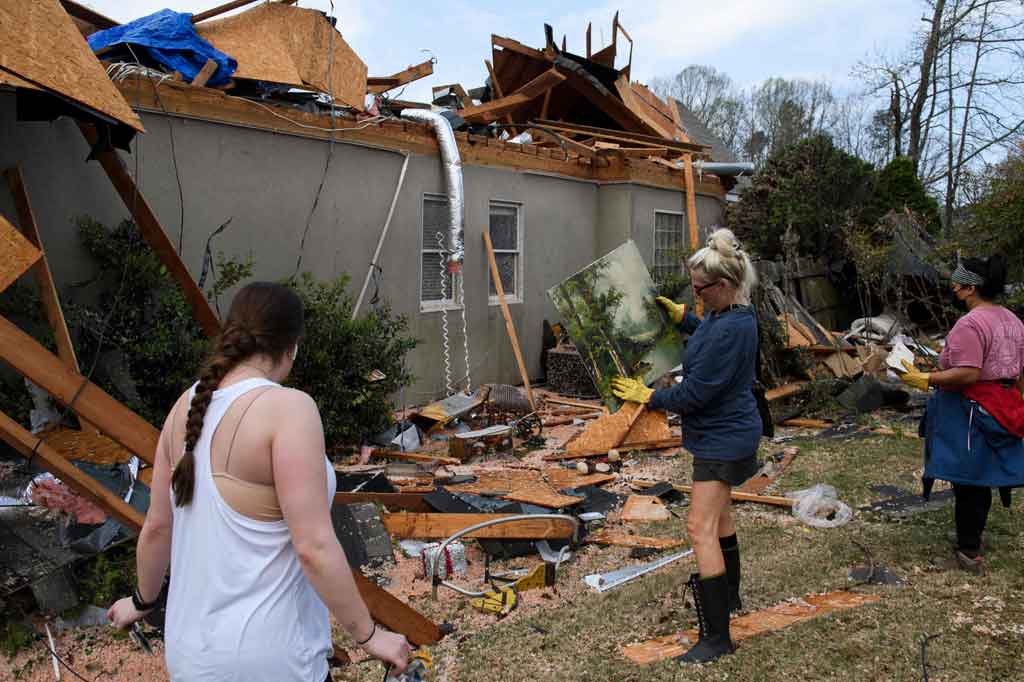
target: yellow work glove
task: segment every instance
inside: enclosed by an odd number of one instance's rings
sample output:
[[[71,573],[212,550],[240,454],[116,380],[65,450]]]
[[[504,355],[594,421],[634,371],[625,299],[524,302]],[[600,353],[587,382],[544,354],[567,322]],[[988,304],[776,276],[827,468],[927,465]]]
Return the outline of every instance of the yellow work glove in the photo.
[[[930,374],[918,370],[913,364],[906,360],[902,360],[902,365],[907,371],[900,376],[901,381],[907,385],[926,392],[929,388],[929,384]]]
[[[644,404],[648,402],[654,390],[646,386],[642,381],[625,377],[619,376],[612,379],[611,386],[613,394],[623,400]]]
[[[666,297],[659,296],[655,298],[655,302],[664,308],[670,320],[676,324],[680,324],[684,318],[686,308],[685,304],[677,303]]]

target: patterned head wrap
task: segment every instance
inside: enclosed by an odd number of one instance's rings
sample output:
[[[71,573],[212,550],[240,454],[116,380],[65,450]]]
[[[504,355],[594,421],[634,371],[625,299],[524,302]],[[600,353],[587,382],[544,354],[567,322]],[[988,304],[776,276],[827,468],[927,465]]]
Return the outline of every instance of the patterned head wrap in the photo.
[[[985,278],[978,274],[965,268],[962,263],[959,263],[950,278],[953,282],[967,286],[972,286],[981,287],[985,282]]]

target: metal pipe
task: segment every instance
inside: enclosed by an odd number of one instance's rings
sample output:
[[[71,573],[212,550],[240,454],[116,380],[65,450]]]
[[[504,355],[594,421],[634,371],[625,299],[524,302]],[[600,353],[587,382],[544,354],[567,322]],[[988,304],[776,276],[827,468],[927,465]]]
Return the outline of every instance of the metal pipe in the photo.
[[[459,272],[464,260],[464,248],[463,237],[465,216],[463,174],[459,151],[451,125],[445,117],[433,111],[421,109],[403,109],[400,114],[401,118],[429,124],[433,127],[437,139],[441,157],[444,167],[449,204],[448,267],[450,272]]]
[[[443,554],[447,545],[457,539],[471,532],[497,524],[523,520],[543,519],[567,520],[573,522],[573,531],[572,542],[576,543],[579,530],[579,520],[572,516],[563,514],[523,514],[488,520],[465,528],[446,539],[440,544],[431,564],[430,576],[432,581],[432,599],[437,599],[437,586],[442,583],[447,587],[468,596],[482,596],[482,593],[477,594],[443,580],[438,580],[437,575],[438,565],[440,558]]]
[[[406,173],[409,162],[410,155],[406,152],[397,184],[384,225],[359,295],[353,309],[351,319],[355,320],[365,296],[374,269],[377,265],[378,259],[392,219],[400,192],[403,186]]]

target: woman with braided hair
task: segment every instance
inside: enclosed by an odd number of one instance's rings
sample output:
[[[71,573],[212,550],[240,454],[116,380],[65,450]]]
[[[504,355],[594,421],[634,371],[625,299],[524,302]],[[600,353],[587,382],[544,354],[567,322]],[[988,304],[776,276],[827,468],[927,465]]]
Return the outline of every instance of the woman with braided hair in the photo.
[[[937,372],[921,372],[911,362],[905,362],[901,381],[917,389],[931,391],[922,425],[925,444],[924,495],[928,497],[935,478],[951,482],[954,492],[955,545],[951,557],[934,561],[938,568],[961,570],[976,574],[984,573],[982,537],[990,510],[993,486],[1000,489],[1004,506],[1010,506],[1010,489],[1024,484],[1024,324],[1015,314],[994,302],[1004,291],[1007,274],[1006,258],[996,255],[986,259],[964,258],[951,275],[953,295],[969,311],[958,319],[947,336]]]
[[[678,660],[684,663],[705,663],[733,651],[729,627],[729,613],[741,609],[739,548],[731,505],[731,491],[758,471],[756,455],[763,427],[754,392],[758,338],[756,313],[750,304],[750,292],[757,279],[751,262],[730,230],[720,229],[711,234],[705,247],[697,251],[687,262],[695,295],[703,300],[707,313],[702,320],[667,298],[656,299],[667,311],[670,319],[691,335],[683,359],[684,376],[679,384],[655,392],[640,381],[623,377],[613,378],[612,389],[622,399],[648,404],[651,409],[664,409],[681,414],[683,446],[693,454],[693,489],[687,517],[687,530],[696,558],[698,570],[689,579],[699,620],[699,641]]]
[[[292,368],[305,327],[302,302],[291,288],[273,283],[253,283],[238,291],[213,352],[201,371],[199,381],[179,398],[167,418],[157,446],[150,504],[137,546],[138,585],[132,597],[121,599],[108,610],[113,625],[124,629],[144,616],[155,604],[168,567],[173,577],[168,591],[165,633],[167,670],[175,682],[236,680],[278,682],[318,682],[329,679],[328,659],[333,651],[328,611],[367,653],[403,671],[411,649],[404,637],[376,626],[360,596],[330,520],[330,506],[336,487],[333,467],[326,457],[323,430],[317,406],[306,393],[280,386]]]

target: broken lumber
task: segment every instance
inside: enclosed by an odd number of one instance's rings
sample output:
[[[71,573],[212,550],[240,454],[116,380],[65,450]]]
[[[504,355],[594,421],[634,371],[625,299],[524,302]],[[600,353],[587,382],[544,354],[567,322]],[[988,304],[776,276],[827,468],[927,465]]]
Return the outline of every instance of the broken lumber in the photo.
[[[379,504],[389,510],[396,510],[425,513],[429,513],[435,511],[423,500],[424,494],[407,493],[343,492],[337,492],[334,497],[333,505],[365,503]]]
[[[537,407],[532,390],[528,373],[522,355],[513,321],[505,297],[504,289],[496,262],[493,245],[490,237],[489,230],[483,230],[483,239],[486,250],[492,278],[499,301],[507,332],[527,395],[531,410],[536,411]]]
[[[661,521],[669,519],[671,515],[664,503],[657,497],[646,495],[631,495],[627,499],[622,512],[622,520],[628,522],[642,522]]]
[[[684,541],[680,539],[668,539],[633,535],[623,532],[618,532],[605,529],[586,536],[585,542],[595,544],[633,548],[643,548],[661,550],[672,549],[683,545]]]
[[[781,426],[807,428],[823,429],[832,426],[832,422],[818,419],[802,418],[793,418],[785,420],[781,424]]]
[[[626,438],[634,425],[645,411],[645,406],[637,403],[625,402],[616,413],[602,417],[590,423],[574,438],[566,444],[566,455],[588,456],[582,453],[600,452],[605,453],[610,449],[618,447]]]
[[[436,513],[421,513],[397,512],[382,515],[385,527],[392,536],[403,539],[442,539],[447,538],[468,527],[486,521],[517,516],[508,514]],[[524,519],[483,528],[463,536],[469,538],[507,540],[516,539],[521,540],[572,539],[575,528],[571,522],[554,519]]]
[[[617,449],[628,451],[647,451],[681,447],[680,437],[674,436],[670,438],[637,442],[619,445]],[[542,457],[546,461],[557,461],[604,456],[613,447],[606,449],[582,450],[577,452],[551,453]]]
[[[591,403],[579,401],[558,397],[544,396],[544,402],[554,404],[585,409],[602,409],[602,405],[598,403]]]
[[[795,448],[785,450],[782,460],[770,470],[768,475],[756,475],[747,481],[736,490],[741,493],[760,494],[777,480],[793,460],[797,452]]]
[[[195,24],[217,16],[252,3],[257,0],[233,0],[206,11],[195,14],[191,17],[191,22]]]
[[[790,396],[800,392],[804,387],[807,382],[801,382],[803,381],[786,384],[766,391],[765,396],[766,400],[770,402]]]
[[[374,620],[394,632],[402,634],[414,645],[421,646],[435,643],[441,640],[445,634],[439,626],[402,601],[367,578],[356,569],[351,572],[361,596]]]
[[[195,318],[207,336],[214,338],[220,331],[220,322],[206,297],[191,276],[154,213],[125,167],[121,157],[112,149],[97,149],[99,137],[94,126],[79,123],[79,128],[92,149],[94,154],[118,192],[141,234],[181,289],[193,312]]]
[[[551,68],[504,97],[479,105],[466,107],[458,111],[459,115],[468,122],[475,123],[486,123],[494,121],[528,103],[565,80],[565,78],[557,69]]]
[[[802,622],[838,611],[845,610],[880,601],[880,595],[854,593],[846,591],[837,591],[818,595],[808,595],[802,598],[734,618],[730,622],[730,634],[734,641],[746,639],[763,633],[775,631],[796,623]],[[661,637],[645,642],[623,646],[622,650],[624,655],[638,665],[644,665],[680,656],[698,640],[696,629]]]
[[[381,94],[390,90],[433,74],[433,60],[428,60],[387,77],[367,77],[367,92],[373,94]]]
[[[193,79],[191,85],[198,87],[205,87],[210,78],[213,76],[218,66],[216,62],[212,59],[208,59],[204,65]]]
[[[640,133],[603,128],[561,121],[553,121],[545,119],[537,119],[534,123],[557,131],[591,136],[595,138],[629,143],[633,145],[642,144],[650,146],[661,146],[687,153],[695,154],[705,157],[710,154],[710,146],[691,143],[679,142],[662,137]]]
[[[43,467],[75,491],[98,505],[119,522],[136,533],[141,529],[144,519],[143,515],[119,497],[69,461],[56,450],[25,429],[4,413],[0,411],[0,437],[19,453],[31,460],[38,460]]]
[[[374,448],[371,453],[371,457],[378,457],[388,459],[426,463],[436,463],[450,465],[457,465],[462,464],[460,460],[440,455],[435,455],[423,453],[418,453],[404,452],[379,448]]]
[[[595,413],[562,416],[558,416],[542,420],[542,426],[548,427],[573,424],[576,420],[587,421],[601,417],[604,413],[599,412]]]

